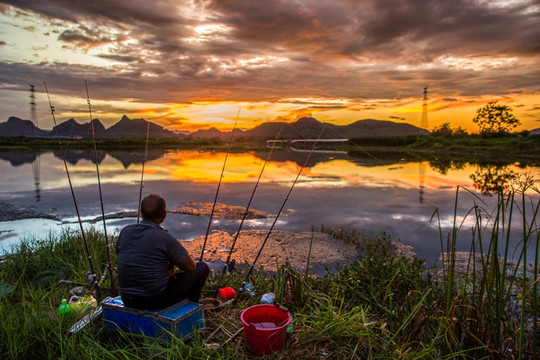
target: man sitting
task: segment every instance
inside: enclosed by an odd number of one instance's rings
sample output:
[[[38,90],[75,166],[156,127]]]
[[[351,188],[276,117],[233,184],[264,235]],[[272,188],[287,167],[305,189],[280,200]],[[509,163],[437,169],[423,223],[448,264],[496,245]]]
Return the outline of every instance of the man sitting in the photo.
[[[150,194],[141,201],[141,210],[142,220],[139,224],[129,225],[123,228],[116,244],[116,251],[118,255],[118,284],[123,302],[128,307],[151,310],[164,308],[186,299],[193,302],[198,302],[204,285],[209,273],[209,266],[203,262],[196,263],[177,239],[160,226],[167,214],[166,201],[160,196],[156,194]],[[176,264],[182,271],[175,274],[171,273]]]

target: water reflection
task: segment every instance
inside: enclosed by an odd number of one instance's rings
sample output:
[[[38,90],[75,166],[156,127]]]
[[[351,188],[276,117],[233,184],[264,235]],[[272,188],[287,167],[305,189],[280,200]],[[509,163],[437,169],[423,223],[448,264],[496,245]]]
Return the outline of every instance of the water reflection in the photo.
[[[11,166],[15,167],[30,163],[33,163],[39,155],[41,153],[37,153],[35,152],[33,153],[0,153],[0,159],[8,162],[12,165]]]
[[[340,226],[374,232],[386,231],[396,239],[414,247],[419,256],[431,259],[437,258],[440,251],[438,224],[429,222],[435,207],[439,209],[443,232],[448,231],[452,225],[456,186],[460,185],[482,194],[495,188],[515,174],[529,173],[535,179],[540,179],[540,170],[536,165],[518,164],[495,165],[473,163],[450,159],[421,159],[418,155],[392,152],[378,153],[314,153],[302,173],[276,229],[300,231],[310,230],[311,225]],[[0,154],[0,201],[20,206],[34,206],[45,211],[56,209],[54,213],[66,220],[73,220],[74,211],[62,162],[58,154],[51,152],[26,154]],[[149,152],[145,170],[144,193],[156,192],[163,195],[171,208],[181,206],[184,201],[212,202],[225,156],[224,152],[190,151]],[[137,210],[141,168],[144,152],[100,152],[97,161],[100,167],[105,213]],[[275,215],[308,154],[276,149],[266,167],[251,207]],[[256,180],[269,153],[257,152],[234,152],[229,155],[218,202],[238,206],[246,206]],[[101,214],[93,152],[70,151],[70,172],[83,219],[92,219]],[[190,239],[204,234],[209,218],[171,213],[164,224],[177,238]],[[20,230],[14,223],[0,222],[0,246],[18,235],[32,234],[32,225]],[[211,230],[221,230],[233,233],[237,230],[238,220],[215,219]],[[273,219],[246,222],[243,229],[268,229]],[[119,228],[135,220],[128,218],[110,220],[106,225],[112,229]],[[472,200],[460,198],[458,214],[464,214],[474,205]],[[39,179],[30,175],[36,160],[40,160]],[[470,245],[464,242],[459,249],[467,251]],[[486,196],[485,202],[492,204],[494,200]],[[45,232],[39,226],[40,236]]]
[[[85,160],[90,161],[95,163],[95,157],[94,151],[76,150],[65,150],[64,155],[67,163],[71,165],[76,165],[80,162]],[[104,160],[106,153],[101,150],[98,154],[98,164]],[[54,156],[59,159],[62,159],[60,152],[55,151]]]
[[[134,152],[128,153],[130,152],[113,151],[108,153],[111,157],[119,161],[122,165],[125,170],[132,165],[140,165],[145,158],[145,153]],[[148,151],[146,157],[148,161],[156,160],[163,156],[164,152],[162,151],[157,151]]]
[[[94,151],[72,150],[68,150],[64,152],[67,162],[72,165],[76,165],[82,161],[90,161],[95,164],[97,160],[98,165],[102,163],[107,155],[117,160],[122,164],[124,169],[125,169],[134,164],[141,164],[144,159],[144,154],[137,152],[131,152],[113,151],[109,152],[101,151],[97,151],[97,159]],[[163,151],[149,151],[148,153],[147,160],[156,160],[163,156]],[[54,152],[54,156],[59,159],[62,159],[60,152]]]
[[[470,176],[473,181],[473,186],[483,194],[487,195],[491,195],[508,190],[514,181],[519,177],[518,173],[506,166],[494,165],[485,165],[487,166],[477,168],[474,173],[470,175]]]
[[[424,203],[424,187],[425,179],[426,165],[423,161],[419,163],[419,203],[422,204]]]
[[[430,190],[454,188],[458,185],[471,186],[484,194],[503,189],[520,173],[530,173],[533,177],[538,178],[538,167],[522,164],[474,164],[446,159],[425,161],[417,158],[411,162],[411,155],[392,152],[369,154],[347,154],[341,153],[313,153],[301,175],[298,186],[311,188],[361,186],[373,188],[396,187],[404,189],[417,189],[419,203],[423,203]],[[219,180],[222,165],[226,154],[222,152],[190,151],[160,152],[148,152],[148,159],[145,170],[145,179],[152,181],[163,180],[179,182],[187,181],[212,184]],[[76,186],[84,186],[96,183],[93,164],[99,163],[104,183],[138,183],[144,152],[99,152],[96,160],[93,151],[67,150],[66,157]],[[27,164],[33,164],[34,192],[39,193],[39,186],[45,189],[63,186],[65,174],[58,170],[61,164],[60,154],[56,152],[21,154],[0,154],[0,158],[10,164],[0,163],[3,175],[2,194],[12,191],[23,191],[28,172],[17,170]],[[223,183],[255,182],[268,152],[238,152],[230,153],[223,179]],[[307,154],[276,149],[267,165],[261,181],[286,184],[292,181],[305,161]],[[46,164],[44,170],[38,163]],[[45,176],[39,177],[43,170]]]
[[[459,170],[464,169],[467,163],[464,161],[455,160],[446,158],[441,158],[443,159],[438,159],[429,161],[430,166],[440,173],[440,174],[445,175],[450,171],[453,170]]]
[[[34,181],[35,194],[35,198],[38,203],[41,199],[40,178],[40,159],[41,158],[37,157],[36,158],[32,163],[32,169]]]

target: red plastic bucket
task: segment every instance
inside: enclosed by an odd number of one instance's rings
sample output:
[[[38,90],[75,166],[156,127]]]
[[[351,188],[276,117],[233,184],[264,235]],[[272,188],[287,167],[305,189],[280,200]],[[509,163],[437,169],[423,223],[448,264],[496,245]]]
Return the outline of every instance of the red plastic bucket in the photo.
[[[253,354],[261,356],[271,354],[282,350],[284,346],[286,334],[286,330],[291,321],[291,314],[283,309],[279,304],[272,305],[266,304],[252,306],[244,310],[241,314],[241,320],[244,326],[246,340],[248,348]]]

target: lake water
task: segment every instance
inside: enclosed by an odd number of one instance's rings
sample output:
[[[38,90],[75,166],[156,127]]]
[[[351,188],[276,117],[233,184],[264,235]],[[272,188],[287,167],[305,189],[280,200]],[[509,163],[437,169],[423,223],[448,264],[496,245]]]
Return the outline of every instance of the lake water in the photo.
[[[398,154],[364,154],[354,157],[342,152],[316,152],[311,155],[286,204],[284,213],[276,224],[275,230],[310,231],[312,226],[322,225],[362,230],[368,233],[386,232],[395,240],[412,246],[417,254],[431,263],[440,255],[439,224],[430,220],[435,209],[439,209],[442,231],[445,237],[452,228],[456,186],[463,186],[482,198],[488,211],[496,202],[496,196],[484,196],[478,189],[505,173],[528,174],[538,181],[540,174],[538,167],[516,163],[502,166],[482,165],[435,160],[425,161]],[[0,154],[0,201],[18,206],[32,206],[45,211],[51,210],[64,221],[33,219],[0,222],[0,252],[6,252],[23,237],[43,237],[64,227],[79,228],[63,162],[58,153],[44,152],[37,154]],[[143,194],[158,193],[166,198],[169,209],[175,209],[186,201],[213,203],[225,156],[224,152],[196,151],[150,153],[145,166]],[[143,154],[117,153],[100,153],[99,162],[105,212],[137,211]],[[262,210],[272,214],[277,213],[309,153],[289,150],[276,150],[267,164],[251,205],[252,209]],[[229,154],[217,202],[231,205],[246,206],[267,156],[267,152],[244,152]],[[101,214],[95,164],[90,153],[67,151],[68,167],[80,212],[87,226],[101,227],[103,223],[87,221]],[[205,234],[208,222],[207,217],[169,213],[164,225],[175,237],[188,240]],[[461,189],[457,213],[460,222],[472,206],[474,197]],[[223,230],[233,234],[238,228],[239,220],[214,219],[211,230]],[[458,247],[462,251],[469,251],[471,219],[465,221]],[[108,219],[107,228],[109,233],[117,232],[124,225],[135,222],[136,218]],[[274,219],[247,220],[242,229],[269,229]],[[516,220],[512,246],[520,241],[521,223]],[[535,204],[540,200],[538,194],[530,191],[529,195]],[[529,250],[528,263],[534,260],[533,246]]]

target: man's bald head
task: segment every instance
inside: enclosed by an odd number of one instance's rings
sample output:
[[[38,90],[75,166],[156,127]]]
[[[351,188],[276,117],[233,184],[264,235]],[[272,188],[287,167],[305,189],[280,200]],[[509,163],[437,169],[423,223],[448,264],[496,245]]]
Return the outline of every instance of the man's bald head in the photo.
[[[160,224],[162,223],[166,216],[166,202],[164,198],[157,194],[149,194],[142,200],[141,205],[141,212],[143,220],[153,222]]]

